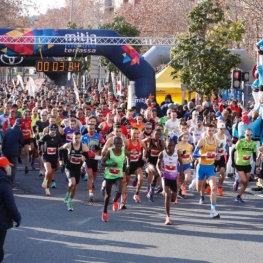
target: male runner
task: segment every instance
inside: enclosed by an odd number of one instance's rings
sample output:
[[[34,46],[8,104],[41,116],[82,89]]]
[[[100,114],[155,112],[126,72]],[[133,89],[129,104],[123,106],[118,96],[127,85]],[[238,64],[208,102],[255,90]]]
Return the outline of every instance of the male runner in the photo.
[[[204,185],[206,178],[210,186],[211,192],[210,198],[211,202],[211,209],[210,218],[220,218],[219,214],[216,210],[216,178],[214,168],[214,164],[215,160],[219,160],[221,158],[218,154],[218,146],[219,144],[217,140],[214,136],[214,132],[215,128],[213,124],[209,124],[206,128],[204,136],[201,140],[199,140],[193,154],[193,158],[198,158],[199,162],[196,169],[197,189],[200,193],[200,199],[199,204],[204,204]]]
[[[34,147],[31,143],[31,137],[32,130],[31,123],[32,121],[30,117],[31,113],[30,110],[25,110],[24,114],[23,115],[21,129],[23,134],[24,142],[24,147],[23,145],[25,152],[26,156],[25,165],[25,173],[26,175],[29,171],[28,169],[29,159],[29,151],[30,143],[33,150],[33,146]]]
[[[180,180],[182,180],[183,176],[183,167],[182,162],[181,155],[179,150],[175,149],[175,145],[174,141],[170,138],[169,137],[166,141],[166,149],[161,152],[158,157],[157,166],[158,173],[159,173],[162,179],[163,186],[165,199],[166,218],[165,225],[171,225],[170,212],[170,204],[171,200],[174,203],[176,199],[177,193],[177,186],[178,170],[177,171],[178,163],[179,161],[180,165]],[[172,191],[172,196],[171,194]]]
[[[193,146],[189,143],[189,134],[186,130],[185,132],[181,133],[178,139],[178,145],[177,143],[176,148],[181,154],[182,161],[183,167],[183,172],[185,176],[185,178],[181,185],[178,195],[179,197],[184,198],[185,198],[186,194],[186,184],[191,181],[192,177],[191,172],[191,164],[192,158],[191,158],[193,150]]]
[[[139,192],[142,186],[143,182],[143,171],[142,169],[146,160],[146,158],[147,148],[144,142],[139,140],[138,138],[139,134],[139,130],[137,128],[133,127],[132,129],[131,127],[131,139],[126,140],[127,145],[126,148],[129,153],[130,153],[129,162],[129,166],[127,170],[126,180],[127,180],[127,177],[129,182],[130,178],[130,175],[134,173],[137,178],[138,181],[136,185],[136,190],[135,194],[133,197],[136,203],[141,202]],[[127,185],[127,181],[126,181],[126,185]]]
[[[164,150],[165,146],[165,142],[161,139],[162,131],[158,129],[155,129],[153,133],[153,138],[149,137],[143,140],[145,143],[147,147],[148,151],[148,159],[146,167],[146,171],[148,174],[147,180],[148,184],[147,189],[147,198],[148,196],[150,202],[154,202],[154,195],[156,183],[158,178],[159,178],[159,174],[156,168],[156,166],[158,158],[160,152]]]
[[[46,196],[50,196],[50,190],[49,190],[56,167],[57,169],[58,159],[58,148],[61,146],[62,142],[61,136],[57,133],[58,127],[56,124],[53,124],[49,126],[49,133],[45,135],[40,139],[39,143],[39,147],[41,151],[43,154],[43,158],[44,166],[46,171],[45,173],[45,177],[43,181],[42,186],[45,190],[46,194]]]
[[[125,148],[123,148],[123,140],[119,137],[114,137],[114,148],[110,148],[102,159],[102,166],[106,167],[104,175],[104,178],[106,182],[105,187],[104,209],[102,215],[102,221],[107,222],[108,220],[108,214],[107,209],[109,202],[112,186],[114,184],[116,185],[117,189],[115,197],[113,200],[113,211],[118,211],[119,209],[118,199],[120,198],[122,192],[123,178],[123,164],[127,155]]]
[[[68,188],[64,201],[67,205],[68,209],[68,211],[73,211],[73,206],[72,201],[75,195],[80,178],[81,172],[82,160],[82,156],[86,157],[85,158],[85,161],[88,165],[89,161],[88,153],[88,147],[80,142],[81,138],[81,135],[79,131],[74,131],[72,137],[72,142],[69,142],[65,144],[59,149],[60,165],[64,165],[65,163],[66,170],[65,168],[67,179],[68,177]],[[67,150],[68,156],[67,161],[64,161],[64,150]]]
[[[251,169],[251,154],[253,154],[253,159],[255,163],[256,161],[256,144],[252,139],[252,130],[250,129],[246,129],[245,132],[245,138],[238,140],[238,141],[235,145],[231,153],[232,165],[237,171],[239,176],[239,180],[237,177],[232,189],[235,191],[239,190],[238,189],[239,183],[242,183],[242,187],[241,187],[237,196],[235,200],[236,201],[240,203],[244,203],[243,199],[241,197],[242,195],[245,191],[248,185]],[[236,161],[235,160],[235,152],[237,152]]]
[[[81,141],[83,144],[87,145],[89,150],[88,152],[90,160],[89,159],[89,164],[86,164],[86,170],[88,178],[87,182],[89,191],[89,198],[91,202],[93,201],[94,197],[93,193],[93,189],[94,185],[93,184],[94,180],[96,180],[98,169],[98,160],[100,153],[101,145],[105,145],[105,141],[101,134],[95,133],[95,125],[89,123],[87,127],[89,132],[82,136]]]
[[[220,196],[223,196],[224,194],[222,186],[225,179],[226,171],[226,164],[225,155],[226,147],[227,143],[230,147],[232,144],[232,143],[225,134],[225,128],[226,130],[225,123],[223,122],[218,122],[217,127],[217,133],[215,134],[215,138],[218,140],[219,144],[218,153],[220,157],[220,160],[216,161],[215,162],[215,168],[218,173],[219,171],[219,181],[217,190]]]

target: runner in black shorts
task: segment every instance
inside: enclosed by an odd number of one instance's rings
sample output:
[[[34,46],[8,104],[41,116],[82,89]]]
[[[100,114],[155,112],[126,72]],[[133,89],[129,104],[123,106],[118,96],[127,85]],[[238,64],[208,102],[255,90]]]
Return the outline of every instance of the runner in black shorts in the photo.
[[[144,142],[139,140],[138,138],[139,134],[139,132],[138,128],[133,127],[132,129],[131,127],[131,139],[127,140],[126,141],[126,148],[129,153],[130,153],[129,162],[129,167],[127,167],[127,175],[135,174],[137,179],[137,183],[133,185],[136,187],[136,191],[134,196],[133,198],[138,204],[140,201],[140,197],[139,192],[142,186],[143,182],[143,171],[142,169],[146,161],[147,148]]]
[[[49,133],[45,135],[40,139],[39,144],[40,150],[41,150],[43,154],[43,158],[44,166],[46,171],[45,173],[45,177],[43,181],[42,186],[45,190],[47,196],[50,196],[50,193],[49,188],[53,178],[54,172],[57,167],[58,161],[58,149],[61,145],[62,144],[62,140],[61,135],[57,134],[58,126],[54,124],[53,124],[49,126]]]
[[[250,129],[246,129],[245,132],[245,138],[243,139],[239,139],[232,151],[231,153],[232,165],[238,172],[239,178],[236,178],[236,180],[233,186],[233,190],[236,191],[238,190],[239,183],[242,183],[242,187],[241,187],[237,196],[235,200],[236,201],[240,203],[244,203],[243,199],[241,197],[247,188],[250,177],[251,167],[250,162],[251,164],[251,155],[253,155],[253,159],[256,163],[256,144],[252,139],[252,130]],[[235,152],[237,152],[236,159],[235,161]]]
[[[81,136],[80,132],[76,131],[73,134],[73,141],[65,144],[59,149],[60,165],[63,165],[65,162],[66,170],[65,168],[66,175],[68,179],[68,190],[65,197],[64,201],[67,205],[68,209],[68,211],[73,211],[72,199],[73,199],[77,189],[81,175],[82,157],[83,156],[85,157],[85,161],[87,165],[89,165],[88,148],[87,146],[81,143],[80,144]],[[66,156],[62,153],[66,150],[68,151],[68,155],[65,161],[62,159]]]

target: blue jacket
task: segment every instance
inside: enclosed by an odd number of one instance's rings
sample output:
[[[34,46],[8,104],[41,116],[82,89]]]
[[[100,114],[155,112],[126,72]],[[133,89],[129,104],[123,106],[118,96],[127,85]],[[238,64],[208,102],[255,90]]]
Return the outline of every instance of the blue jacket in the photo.
[[[21,221],[21,216],[17,208],[13,194],[13,192],[12,187],[7,178],[4,171],[0,168],[0,229],[9,229],[13,227],[13,222],[17,223]]]
[[[5,156],[10,157],[18,157],[19,155],[19,149],[24,143],[23,134],[20,128],[16,125],[15,125],[12,127],[7,129],[7,130],[4,136],[2,147],[2,151]]]

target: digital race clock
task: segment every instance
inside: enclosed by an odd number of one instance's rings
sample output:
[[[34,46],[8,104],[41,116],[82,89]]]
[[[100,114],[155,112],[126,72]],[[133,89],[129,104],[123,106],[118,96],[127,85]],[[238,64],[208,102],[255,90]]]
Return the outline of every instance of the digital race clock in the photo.
[[[36,61],[36,72],[77,72],[81,71],[81,62],[79,61],[51,61],[39,60],[41,61]]]

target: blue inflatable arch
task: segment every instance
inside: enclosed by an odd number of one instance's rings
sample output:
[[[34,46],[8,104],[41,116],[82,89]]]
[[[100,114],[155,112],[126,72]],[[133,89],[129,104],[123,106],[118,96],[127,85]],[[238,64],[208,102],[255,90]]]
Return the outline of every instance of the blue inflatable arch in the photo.
[[[10,56],[17,56],[34,57],[38,59],[42,57],[84,57],[88,55],[97,55],[106,57],[110,61],[131,81],[134,81],[135,85],[135,94],[132,94],[137,107],[140,108],[145,105],[145,99],[157,96],[156,95],[155,71],[132,46],[126,45],[97,45],[96,37],[121,37],[117,32],[110,30],[89,30],[49,29],[34,29],[30,28],[16,29],[0,28],[0,54]],[[26,37],[29,41],[31,38],[30,44],[23,44],[22,40],[16,37]],[[65,44],[58,43],[56,37],[63,37],[65,40]],[[44,39],[45,35],[49,40],[48,44]],[[14,66],[23,66],[22,61],[21,64]],[[39,46],[40,38],[42,44]]]

